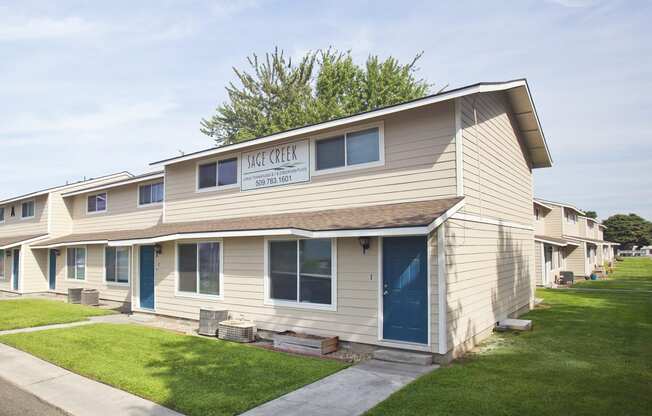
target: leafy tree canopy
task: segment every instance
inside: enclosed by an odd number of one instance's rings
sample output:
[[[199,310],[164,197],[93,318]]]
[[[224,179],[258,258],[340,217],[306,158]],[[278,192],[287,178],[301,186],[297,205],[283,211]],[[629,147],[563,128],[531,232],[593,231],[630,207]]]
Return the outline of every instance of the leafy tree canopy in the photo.
[[[630,248],[633,246],[642,246],[649,245],[652,238],[652,223],[635,214],[631,213],[627,215],[623,214],[617,214],[610,217],[602,222],[606,227],[604,235],[606,240],[617,242],[625,247]]]
[[[586,217],[594,219],[597,219],[598,216],[596,211],[592,211],[588,210],[590,211],[582,211],[584,212]]]
[[[417,54],[408,64],[401,64],[396,58],[390,57],[384,60],[376,56],[370,56],[362,67],[353,61],[350,51],[340,52],[331,48],[307,53],[296,63],[277,48],[271,53],[267,53],[262,60],[255,54],[247,58],[249,71],[233,68],[239,84],[232,82],[226,87],[228,100],[217,108],[214,115],[201,121],[201,132],[213,138],[217,145],[229,144],[301,126],[350,115],[422,97],[429,93],[430,85],[424,80],[416,77],[416,64],[423,54]]]

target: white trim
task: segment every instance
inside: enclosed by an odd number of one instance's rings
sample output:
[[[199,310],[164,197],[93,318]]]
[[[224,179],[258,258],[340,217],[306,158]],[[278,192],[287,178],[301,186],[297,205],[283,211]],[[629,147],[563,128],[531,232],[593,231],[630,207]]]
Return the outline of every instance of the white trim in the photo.
[[[353,126],[335,131],[316,135],[310,138],[309,152],[312,163],[310,163],[310,177],[346,172],[354,170],[366,169],[385,166],[384,121],[372,123],[363,125]],[[378,142],[379,160],[360,164],[348,165],[348,156],[347,135],[374,128],[378,128]],[[327,169],[317,170],[317,166],[316,142],[326,139],[338,136],[344,136],[344,166]]]
[[[77,246],[86,245],[108,244],[110,245],[108,240],[85,240],[81,241],[77,241],[58,243],[46,245],[40,245],[32,246],[33,249],[45,249],[61,247]]]
[[[113,183],[107,184],[103,184],[78,190],[62,193],[62,196],[65,198],[78,195],[86,194],[113,188],[127,185],[135,183],[143,182],[160,178],[164,176],[164,172],[156,172],[146,176],[140,176],[136,178],[120,181]]]
[[[137,208],[145,208],[162,206],[165,200],[165,180],[161,181],[154,181],[150,183],[145,183],[137,185],[136,194],[136,204]],[[142,204],[140,201],[140,191],[141,187],[146,186],[151,186],[158,184],[162,184],[163,188],[163,197],[162,201],[157,202],[153,202]],[[150,189],[150,198],[151,196],[151,187]]]
[[[536,199],[533,199],[533,204],[538,205],[547,209],[551,211],[552,211],[553,208],[552,207],[548,205],[543,203]]]
[[[5,276],[6,262],[6,252],[4,249],[0,249],[0,257],[2,264],[1,262],[0,273],[0,281],[4,282],[8,280],[6,274]]]
[[[108,191],[102,191],[104,192],[100,192],[92,194],[86,196],[85,201],[85,207],[86,215],[93,215],[104,214],[108,213],[109,205]],[[97,198],[104,193],[105,197],[105,209],[101,210],[89,211],[88,208],[88,204],[89,198],[94,197],[95,199],[96,207],[97,209]]]
[[[468,95],[485,92],[502,91],[524,86],[529,97],[530,92],[524,79],[505,82],[478,84],[442,93],[421,99],[344,118],[295,129],[248,141],[226,146],[209,149],[184,156],[150,163],[154,166],[164,166],[214,155],[230,152],[241,149],[277,141],[288,138],[310,134],[314,132],[364,121],[374,118],[396,113],[445,101]],[[538,131],[542,132],[538,117],[536,117]],[[530,104],[535,114],[533,103],[530,98]],[[551,160],[547,146],[545,151]],[[545,141],[541,132],[542,139]]]
[[[21,202],[20,207],[21,210],[19,219],[22,221],[22,220],[26,220],[35,218],[36,214],[36,201],[35,199],[32,199]],[[30,203],[31,201],[33,209],[33,214],[30,216],[23,216],[23,205],[26,204]]]
[[[447,313],[447,267],[446,263],[445,236],[445,227],[442,227],[437,230],[437,254],[438,276],[438,285],[437,289],[438,297],[438,353],[443,355],[448,352],[448,336]]]
[[[452,215],[452,218],[467,221],[487,224],[496,225],[512,228],[522,229],[532,231],[534,230],[534,226],[526,224],[507,221],[479,216],[471,214],[459,213],[459,212]]]
[[[175,241],[174,278],[174,293],[175,297],[214,300],[224,300],[224,266],[223,261],[224,243],[222,239],[216,239],[196,241]],[[219,277],[219,294],[217,295],[199,293],[200,287],[200,283],[199,250],[198,245],[204,243],[217,243],[219,248],[219,269],[218,273]],[[197,246],[196,251],[196,264],[197,268],[196,273],[196,293],[179,291],[179,264],[178,260],[179,250],[179,244],[193,244]]]
[[[9,290],[20,293],[20,288],[22,285],[20,277],[22,270],[22,256],[20,248],[10,248],[12,254],[11,261],[11,272],[10,285]],[[16,255],[17,250],[19,254],[18,273],[15,272],[15,264],[14,259]],[[15,288],[15,281],[18,277],[18,288]]]
[[[568,208],[575,211],[582,216],[583,216],[587,215],[582,211],[580,210],[576,207],[570,204],[557,202],[546,200],[539,198],[534,198],[534,202],[536,202],[540,204],[543,203],[560,207]]]
[[[561,244],[563,243],[560,243],[548,240],[535,237],[534,240],[538,242],[539,242],[556,246],[561,247],[566,247],[568,244],[568,242]]]
[[[456,161],[456,184],[457,196],[464,196],[464,187],[463,172],[464,168],[463,161],[463,135],[461,117],[461,98],[454,99],[455,123],[455,139]]]
[[[311,309],[327,311],[337,311],[337,238],[330,238],[331,244],[331,304],[329,305],[304,302],[299,302],[300,290],[300,257],[299,242],[305,238],[266,238],[264,240],[264,305],[275,307],[280,307],[300,309]],[[271,299],[270,295],[269,256],[269,243],[273,241],[296,241],[297,259],[297,302]]]
[[[213,192],[226,190],[240,188],[241,162],[241,154],[239,153],[233,155],[224,156],[198,161],[195,164],[195,192],[198,193]],[[219,186],[219,161],[228,160],[230,159],[236,159],[236,183]],[[201,188],[199,186],[200,177],[199,179],[199,167],[207,164],[215,163],[216,167],[215,166],[216,186]]]
[[[465,203],[465,199],[460,200],[460,201],[450,208],[431,223],[427,228],[427,234],[429,234],[450,218],[454,216],[460,209],[464,207]]]
[[[81,246],[67,247],[65,251],[66,253],[65,263],[64,280],[71,282],[86,282],[88,273],[88,250],[86,245],[79,245]],[[69,278],[68,271],[68,250],[71,249],[77,249],[79,248],[83,248],[85,253],[84,258],[84,279],[77,279],[76,255],[76,250],[75,251],[75,257],[74,278]]]

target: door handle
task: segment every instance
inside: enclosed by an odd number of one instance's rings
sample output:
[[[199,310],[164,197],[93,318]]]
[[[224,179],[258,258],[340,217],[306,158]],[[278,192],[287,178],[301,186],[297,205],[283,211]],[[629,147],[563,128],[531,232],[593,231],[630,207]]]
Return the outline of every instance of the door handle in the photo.
[[[384,290],[383,293],[384,296],[386,296],[390,293],[389,292],[388,290]]]

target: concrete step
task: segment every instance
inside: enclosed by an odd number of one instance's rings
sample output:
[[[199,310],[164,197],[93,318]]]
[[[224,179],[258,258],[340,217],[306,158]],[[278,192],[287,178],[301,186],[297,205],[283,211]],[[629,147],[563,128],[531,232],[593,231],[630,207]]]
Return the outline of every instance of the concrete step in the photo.
[[[381,349],[373,352],[373,358],[377,360],[390,362],[429,366],[433,364],[433,358],[431,354],[414,352],[401,350],[395,350]]]

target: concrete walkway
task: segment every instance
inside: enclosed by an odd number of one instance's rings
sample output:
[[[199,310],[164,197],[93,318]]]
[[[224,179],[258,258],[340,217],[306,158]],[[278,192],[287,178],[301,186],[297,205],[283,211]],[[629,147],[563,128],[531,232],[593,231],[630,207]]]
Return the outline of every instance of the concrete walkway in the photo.
[[[19,388],[60,409],[74,416],[113,416],[117,415],[144,416],[148,415],[161,416],[181,416],[181,414],[144,399],[123,391],[78,375],[6,345],[0,344],[0,377],[10,381]]]
[[[418,377],[439,367],[437,366],[422,366],[387,362],[375,360],[370,360],[344,370],[246,412],[243,416],[281,415],[288,416],[352,416],[361,414],[385,399],[390,395]]]
[[[49,325],[8,330],[0,331],[0,336],[12,334],[34,332],[52,329],[68,328],[87,325],[97,323],[111,323],[118,324],[125,323],[123,324],[130,323],[129,316],[121,314],[117,314],[113,315],[108,315],[91,317],[87,320],[75,322]]]

